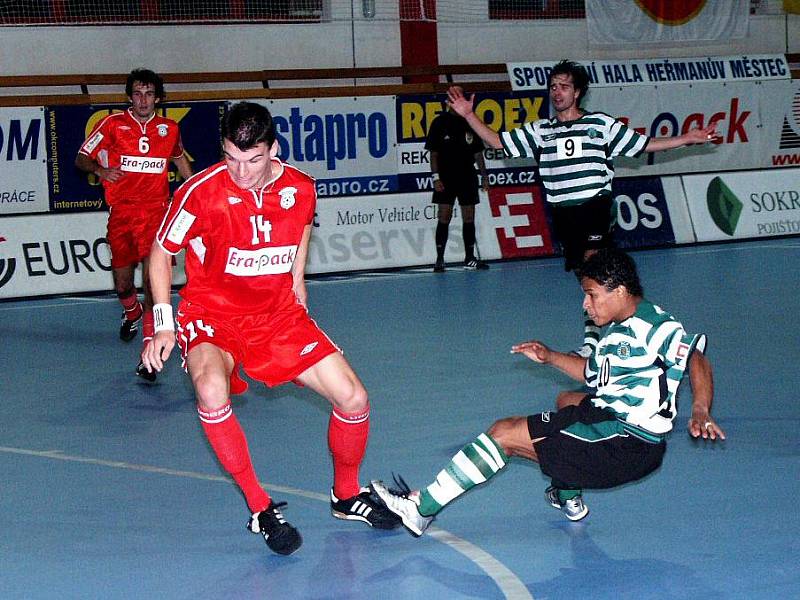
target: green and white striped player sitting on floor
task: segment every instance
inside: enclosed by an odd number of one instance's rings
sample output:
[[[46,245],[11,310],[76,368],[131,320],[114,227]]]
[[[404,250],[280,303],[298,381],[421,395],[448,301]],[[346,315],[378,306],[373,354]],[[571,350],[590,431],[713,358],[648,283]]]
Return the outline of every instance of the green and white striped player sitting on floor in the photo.
[[[604,248],[589,258],[581,268],[581,286],[584,292],[583,307],[596,324],[608,326],[594,354],[587,360],[572,353],[556,352],[537,340],[514,345],[511,351],[553,367],[593,388],[591,395],[573,396],[556,411],[500,419],[459,451],[431,484],[419,490],[391,489],[378,480],[371,483],[373,490],[413,535],[420,536],[440,511],[451,501],[497,474],[513,455],[535,461],[553,483],[545,492],[547,501],[574,522],[589,514],[581,490],[610,488],[640,479],[660,467],[676,413],[676,392],[688,366],[693,396],[692,414],[687,426],[691,436],[709,440],[726,439],[723,431],[710,415],[713,395],[712,370],[704,353],[706,336],[687,334],[680,321],[645,299],[633,259],[621,250]]]

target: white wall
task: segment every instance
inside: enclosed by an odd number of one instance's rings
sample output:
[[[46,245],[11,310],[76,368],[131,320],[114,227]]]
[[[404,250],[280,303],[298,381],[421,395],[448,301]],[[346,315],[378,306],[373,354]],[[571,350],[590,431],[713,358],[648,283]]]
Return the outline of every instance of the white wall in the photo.
[[[361,0],[334,0],[332,21],[319,24],[142,26],[4,27],[0,28],[0,73],[7,75],[93,73],[124,73],[135,67],[146,66],[162,72],[244,70],[287,68],[328,68],[400,65],[400,36],[395,4],[389,0],[377,0],[377,17],[366,21],[360,14]],[[587,45],[586,22],[582,20],[484,23],[473,25],[442,20],[439,24],[439,59],[441,64],[461,64],[573,58],[631,58],[651,56],[668,57],[763,53],[800,52],[800,16],[764,15],[751,17],[749,38],[728,44],[690,45],[681,48],[659,47],[607,50],[592,50]],[[357,18],[350,21],[350,1]],[[475,0],[466,0],[464,6]]]
[[[713,56],[764,53],[800,53],[800,15],[790,15],[788,20],[789,42],[787,48],[787,20],[785,15],[765,15],[750,17],[749,36],[745,39],[715,44],[688,44],[682,47],[651,45],[632,48],[589,48],[586,20],[563,20],[520,22],[495,22],[478,26],[447,22],[439,24],[439,56],[441,64],[452,64],[558,60],[564,58],[580,59]]]

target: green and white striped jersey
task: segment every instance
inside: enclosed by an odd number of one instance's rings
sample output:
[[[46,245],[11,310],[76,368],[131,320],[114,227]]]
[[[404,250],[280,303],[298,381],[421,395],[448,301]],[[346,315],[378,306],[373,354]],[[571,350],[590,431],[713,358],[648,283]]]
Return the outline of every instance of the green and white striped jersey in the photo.
[[[544,119],[528,123],[517,129],[501,133],[500,138],[505,154],[510,157],[531,157],[536,159],[548,202],[567,205],[582,203],[604,191],[610,194],[614,171],[613,158],[617,156],[637,156],[643,152],[651,138],[626,127],[623,123],[604,113],[586,113],[575,121],[561,122],[556,119]]]
[[[586,361],[585,376],[587,384],[596,388],[593,404],[614,413],[620,421],[654,434],[664,434],[670,431],[677,412],[676,393],[692,352],[696,349],[703,353],[706,345],[706,336],[702,334],[687,334],[680,323],[671,315],[652,303],[642,299],[633,316],[619,323],[610,324],[592,356]]]

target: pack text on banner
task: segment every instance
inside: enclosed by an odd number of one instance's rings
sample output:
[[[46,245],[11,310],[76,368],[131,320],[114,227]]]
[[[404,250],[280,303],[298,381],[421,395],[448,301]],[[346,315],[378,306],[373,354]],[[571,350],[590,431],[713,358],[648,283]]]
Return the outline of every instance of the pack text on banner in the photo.
[[[692,175],[683,177],[690,212],[697,236],[697,241],[707,241],[765,237],[800,234],[800,169],[782,169],[765,171]]]
[[[590,45],[603,46],[637,45],[646,44],[723,40],[746,37],[748,30],[750,0],[685,0],[680,2],[659,0],[604,0],[586,2],[586,18]]]
[[[23,108],[0,108],[0,216],[11,214],[42,212],[49,210],[48,200],[46,135],[44,107],[25,107]]]
[[[279,158],[316,178],[317,196],[328,197],[385,194],[397,192],[395,125],[393,121],[395,97],[391,96],[275,100],[261,101],[270,111],[274,119],[279,147]]]

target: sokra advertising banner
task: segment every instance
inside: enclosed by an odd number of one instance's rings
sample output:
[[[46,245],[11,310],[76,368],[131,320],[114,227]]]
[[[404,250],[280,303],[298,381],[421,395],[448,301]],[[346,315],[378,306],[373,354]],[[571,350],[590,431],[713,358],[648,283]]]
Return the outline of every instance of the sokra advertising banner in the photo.
[[[396,171],[399,175],[399,190],[407,192],[433,191],[429,153],[424,146],[431,122],[446,108],[446,95],[428,95],[398,96],[396,107],[397,139],[398,145]],[[493,130],[498,131],[516,128],[528,122],[548,117],[550,109],[546,89],[521,92],[493,92],[476,94],[474,107],[477,115]],[[490,186],[516,186],[533,184],[536,179],[532,159],[506,159],[501,151],[487,148],[484,152]]]
[[[605,60],[577,60],[585,68],[589,77],[591,88],[629,86],[666,85],[684,83],[727,83],[747,81],[756,82],[791,79],[790,66],[785,56],[780,54],[751,55],[686,58],[668,58]],[[507,69],[513,90],[547,89],[549,75],[556,61],[507,63]]]
[[[49,161],[50,210],[54,212],[81,212],[105,209],[99,177],[79,171],[74,165],[78,150],[94,127],[106,116],[125,109],[123,105],[55,106],[46,108]],[[166,105],[158,110],[160,114],[177,122],[179,126],[184,148],[195,172],[205,168],[220,160],[220,116],[224,108],[224,103],[214,102],[203,102],[181,105]],[[171,190],[176,189],[183,181],[174,165],[170,161],[168,175]]]
[[[707,174],[687,176],[683,178],[689,209],[698,241],[727,240],[800,234],[800,169],[781,169],[767,171]]]
[[[0,216],[11,214],[48,211],[47,160],[47,132],[43,107],[22,107],[20,108],[0,108]]]
[[[396,167],[396,148],[394,114],[395,96],[357,97],[277,100],[261,101],[271,111],[275,124],[280,158],[315,177],[318,197],[370,195],[392,193],[398,190]]]

